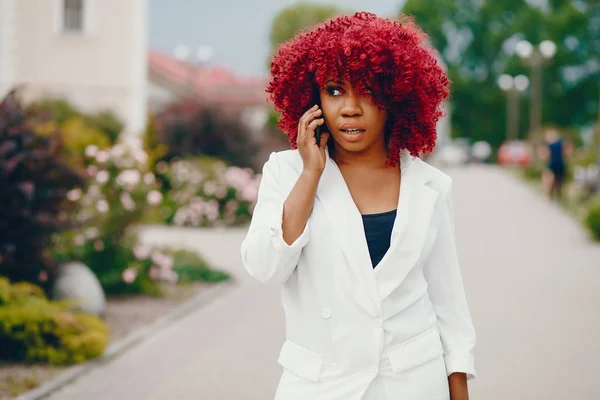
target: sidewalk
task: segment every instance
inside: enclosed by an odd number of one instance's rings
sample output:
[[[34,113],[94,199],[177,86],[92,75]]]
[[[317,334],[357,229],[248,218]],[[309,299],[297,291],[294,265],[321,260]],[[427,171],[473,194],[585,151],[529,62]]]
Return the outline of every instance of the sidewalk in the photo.
[[[600,398],[600,380],[597,375],[600,352],[600,247],[590,243],[582,229],[559,209],[507,174],[495,168],[477,166],[450,172],[454,179],[454,198],[457,235],[465,283],[478,336],[477,361],[478,378],[471,383],[471,397],[475,399],[496,400],[516,399],[521,400],[592,400]],[[239,245],[245,233],[242,229],[221,232],[185,230],[168,231],[157,229],[145,233],[146,240],[196,247],[215,264],[233,273],[237,279],[237,288],[158,334],[104,367],[97,369],[50,397],[54,400],[169,400],[174,399],[239,400],[267,400],[272,398],[280,372],[276,361],[284,333],[278,288],[257,284],[242,271],[239,259]]]

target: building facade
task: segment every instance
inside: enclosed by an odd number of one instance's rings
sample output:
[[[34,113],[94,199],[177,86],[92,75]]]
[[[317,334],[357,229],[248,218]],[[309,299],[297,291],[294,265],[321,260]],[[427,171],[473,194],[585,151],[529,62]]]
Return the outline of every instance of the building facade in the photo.
[[[26,101],[45,97],[64,98],[85,111],[111,110],[125,122],[125,139],[134,138],[144,130],[147,112],[147,98],[148,72],[147,63],[148,21],[147,0],[0,0],[0,96],[15,86],[22,86]]]

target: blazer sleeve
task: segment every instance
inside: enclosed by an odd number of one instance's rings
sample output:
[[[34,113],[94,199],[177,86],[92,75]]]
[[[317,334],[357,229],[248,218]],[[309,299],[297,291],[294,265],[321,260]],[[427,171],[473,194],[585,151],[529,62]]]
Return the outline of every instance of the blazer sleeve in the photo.
[[[458,372],[466,373],[469,380],[475,378],[474,357],[474,350],[476,337],[464,289],[455,240],[452,194],[452,180],[447,175],[439,199],[441,217],[435,244],[430,256],[424,266],[424,272],[428,285],[429,296],[438,319],[438,324],[444,352],[445,363],[448,376],[453,373]]]
[[[259,187],[257,201],[247,235],[241,245],[241,254],[244,267],[252,277],[263,283],[275,281],[283,283],[290,277],[299,261],[302,249],[309,242],[309,221],[305,227],[303,233],[289,246],[283,239],[282,223],[284,202],[287,198],[289,190],[283,190],[277,153],[273,152],[264,166],[261,182]]]

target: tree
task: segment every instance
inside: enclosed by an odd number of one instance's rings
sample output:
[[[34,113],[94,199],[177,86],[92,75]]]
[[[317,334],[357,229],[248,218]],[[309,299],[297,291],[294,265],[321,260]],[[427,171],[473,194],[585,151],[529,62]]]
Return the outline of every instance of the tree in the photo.
[[[448,75],[452,82],[453,135],[465,137],[475,140],[487,140],[496,147],[505,139],[505,97],[497,85],[497,78],[502,74],[528,74],[528,70],[513,52],[514,44],[522,38],[536,44],[547,39],[553,40],[559,48],[551,63],[545,67],[543,79],[543,122],[555,124],[560,127],[579,127],[593,123],[597,112],[597,94],[599,77],[598,59],[600,15],[593,6],[598,0],[550,0],[543,2],[508,0],[501,2],[490,0],[439,0],[435,2],[423,0],[407,0],[401,12],[415,17],[416,22],[429,34],[432,45],[438,49],[448,68]],[[521,134],[525,133],[529,127],[527,105],[524,101],[522,105]]]
[[[300,2],[289,7],[282,9],[275,17],[272,22],[270,36],[271,53],[274,53],[281,44],[292,38],[300,31],[311,28],[337,15],[341,14],[341,10],[332,5],[327,5],[305,2]]]
[[[281,44],[291,39],[302,30],[309,29],[321,23],[342,13],[336,6],[319,4],[306,2],[300,2],[281,10],[274,18],[271,25],[270,38],[270,53],[267,60],[267,66],[270,70],[270,64],[273,56]],[[276,130],[277,122],[279,115],[275,110],[271,110],[269,121],[266,123],[269,129]]]

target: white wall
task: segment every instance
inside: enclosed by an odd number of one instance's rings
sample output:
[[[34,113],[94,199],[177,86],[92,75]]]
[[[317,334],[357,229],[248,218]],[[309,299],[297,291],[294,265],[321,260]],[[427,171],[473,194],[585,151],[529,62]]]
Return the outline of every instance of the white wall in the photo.
[[[84,109],[91,111],[108,108],[121,117],[126,124],[126,134],[139,133],[144,129],[146,116],[147,54],[147,0],[85,0],[85,31],[79,34],[62,32],[62,0],[18,0],[17,35],[19,44],[15,70],[15,81],[28,85],[27,97],[52,96],[65,97]]]
[[[16,0],[0,0],[0,98],[3,98],[6,93],[12,88],[14,77],[14,51],[17,45],[16,39],[14,35],[16,6]]]

